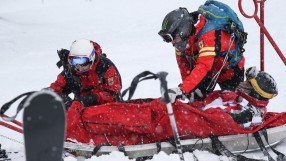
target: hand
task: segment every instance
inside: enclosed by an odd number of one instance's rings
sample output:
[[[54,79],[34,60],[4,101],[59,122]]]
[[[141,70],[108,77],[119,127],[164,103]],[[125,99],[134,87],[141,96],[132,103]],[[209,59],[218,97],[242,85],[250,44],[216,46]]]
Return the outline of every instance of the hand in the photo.
[[[80,96],[77,100],[82,103],[82,105],[86,107],[94,105],[96,105],[98,101],[96,100],[98,100],[97,96],[93,94],[88,94],[90,95]]]
[[[69,63],[68,62],[67,58],[68,60],[69,50],[65,49],[60,49],[62,50],[57,50],[58,55],[60,59],[56,64],[58,67],[59,69],[62,65],[63,66],[66,68],[65,66]]]
[[[60,59],[60,60],[65,61],[67,60],[68,55],[70,51],[66,49],[60,49],[62,50],[57,50],[58,55]]]
[[[176,99],[177,98],[182,97],[183,93],[181,89],[179,88],[170,88],[172,89],[168,89],[168,93],[171,103],[174,103]]]
[[[57,93],[62,99],[65,106],[65,109],[68,110],[71,105],[73,101],[67,94],[59,93]]]
[[[200,89],[196,89],[195,91],[191,92],[189,96],[191,96],[189,98],[189,102],[194,102],[195,100],[195,98],[202,98],[203,96],[203,95]]]

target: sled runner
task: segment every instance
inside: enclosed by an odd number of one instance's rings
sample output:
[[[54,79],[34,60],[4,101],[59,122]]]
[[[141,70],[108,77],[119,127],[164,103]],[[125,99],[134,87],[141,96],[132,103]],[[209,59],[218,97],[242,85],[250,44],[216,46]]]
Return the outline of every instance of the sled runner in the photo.
[[[252,134],[237,134],[239,135],[218,136],[219,139],[225,147],[231,151],[231,152],[236,153],[255,151],[260,149],[259,145],[256,143],[255,139]],[[162,142],[160,143],[155,143],[138,145],[134,145],[124,146],[125,152],[129,158],[135,158],[147,156],[153,156],[161,151],[166,152],[164,153],[170,154],[176,151],[176,147],[169,142]],[[80,155],[84,155],[83,154],[87,157],[91,157],[93,155],[99,156],[103,154],[107,154],[116,151],[122,151],[116,146],[104,146],[98,147],[91,145],[80,143],[65,142],[64,147],[69,151],[74,151]],[[180,140],[184,151],[193,151],[197,149],[202,150],[212,150],[212,143],[210,138],[198,139],[194,139]],[[286,136],[286,125],[276,127],[267,129],[269,140],[268,139],[269,145],[263,138],[263,141],[267,147],[271,146],[275,146],[281,142]],[[93,151],[98,148],[97,152]]]

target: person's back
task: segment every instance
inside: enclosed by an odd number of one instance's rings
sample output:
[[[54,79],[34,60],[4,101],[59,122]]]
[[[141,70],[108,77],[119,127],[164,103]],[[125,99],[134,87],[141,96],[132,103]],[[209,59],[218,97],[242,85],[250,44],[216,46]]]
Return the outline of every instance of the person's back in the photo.
[[[163,21],[162,28],[158,34],[167,42],[172,42],[173,46],[175,47],[177,63],[181,73],[182,83],[178,89],[178,94],[183,93],[187,95],[194,95],[196,98],[205,96],[214,89],[216,84],[218,83],[222,90],[230,90],[234,91],[235,89],[244,78],[244,63],[245,61],[243,55],[241,58],[235,65],[230,68],[229,63],[231,59],[231,53],[227,56],[222,54],[235,49],[237,44],[234,37],[226,31],[222,30],[211,30],[202,34],[199,33],[208,25],[207,20],[203,14],[201,14],[197,11],[190,13],[184,8],[180,8],[167,14]]]
[[[231,57],[230,55],[226,56],[222,54],[230,51],[236,49],[236,43],[235,38],[230,35],[227,31],[221,30],[212,30],[203,34],[200,36],[198,36],[200,32],[206,25],[206,20],[204,15],[194,13],[192,14],[196,23],[194,26],[195,33],[189,37],[188,44],[185,53],[184,60],[179,60],[183,58],[177,56],[178,63],[183,77],[183,74],[186,79],[188,75],[183,67],[190,63],[194,65],[192,72],[193,75],[201,75],[205,77],[210,81],[213,80],[213,84],[218,83],[222,90],[230,90],[234,91],[237,86],[238,86],[239,82],[243,81],[244,66],[245,62],[245,59],[242,55],[242,58],[235,67],[229,68],[229,60]],[[212,89],[209,81],[208,87],[207,85],[206,88]],[[205,65],[202,67],[200,66]],[[194,67],[199,66],[196,68]]]

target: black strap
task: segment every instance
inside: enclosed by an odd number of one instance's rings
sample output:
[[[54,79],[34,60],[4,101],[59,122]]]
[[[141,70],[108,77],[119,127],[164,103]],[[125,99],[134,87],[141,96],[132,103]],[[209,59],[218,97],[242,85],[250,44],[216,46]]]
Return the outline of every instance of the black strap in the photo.
[[[121,87],[122,85],[122,81],[121,76],[116,66],[115,65],[110,59],[106,58],[106,55],[101,55],[100,57],[100,61],[97,66],[95,72],[98,76],[100,80],[100,84],[102,84],[106,83],[104,77],[105,74],[110,67],[114,67],[115,70],[119,78],[120,84]],[[116,97],[117,101],[122,101],[122,99],[121,94],[107,89],[105,89],[105,91]]]
[[[267,156],[269,161],[274,161],[274,160],[268,152],[260,136],[259,131],[254,133],[253,132],[253,136],[254,136],[256,141],[264,155]]]
[[[286,161],[286,158],[284,154],[280,152],[275,149],[269,144],[267,131],[265,128],[261,130],[262,133],[265,139],[265,140],[270,148],[277,156],[277,161]],[[257,132],[253,134],[255,135],[254,136],[256,140],[260,147],[260,148],[265,156],[268,156],[268,158],[270,157],[267,155],[269,155],[268,151],[267,153],[263,151],[267,151],[266,148],[263,142],[262,141],[261,136],[260,138],[260,134],[261,133]]]
[[[125,156],[128,156],[126,151],[123,145],[121,145],[117,146],[117,147],[119,151],[124,153]]]
[[[156,142],[157,153],[159,153],[161,150],[161,142]]]
[[[210,136],[210,138],[212,142],[212,147],[215,152],[215,154],[222,155],[233,158],[237,161],[262,161],[260,160],[250,158],[248,158],[239,154],[237,155],[234,154],[225,147],[218,138],[218,136]]]
[[[277,156],[277,161],[286,161],[286,158],[284,154],[280,152],[275,149],[269,144],[267,131],[265,127],[262,131],[262,133],[267,143],[271,149]]]
[[[96,155],[98,151],[99,151],[102,146],[109,146],[111,145],[106,143],[104,144],[99,144],[95,146],[92,152],[92,155]]]
[[[149,71],[145,71],[141,73],[134,77],[131,83],[130,87],[129,87],[122,92],[122,97],[124,97],[127,93],[128,91],[129,93],[129,95],[127,100],[130,100],[133,96],[139,82],[144,81],[142,80],[155,79],[159,78],[157,76],[157,75]]]
[[[1,108],[0,112],[0,116],[1,116],[3,120],[7,121],[11,121],[15,120],[15,119],[20,111],[21,111],[26,100],[30,95],[36,92],[37,91],[33,91],[25,93],[24,93],[20,95],[8,102],[4,104]],[[9,109],[12,104],[21,98],[24,97],[22,101],[19,104],[17,108],[16,114],[14,116],[8,117],[4,117],[4,113]]]

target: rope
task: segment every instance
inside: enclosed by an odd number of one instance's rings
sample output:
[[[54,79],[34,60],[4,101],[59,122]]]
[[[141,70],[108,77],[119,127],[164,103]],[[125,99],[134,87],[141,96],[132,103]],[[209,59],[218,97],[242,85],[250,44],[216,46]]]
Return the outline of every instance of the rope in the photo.
[[[15,139],[10,138],[6,136],[0,134],[0,137],[4,138],[11,141],[16,142],[20,144],[24,145],[24,143],[19,141]]]
[[[211,89],[214,88],[215,84],[216,85],[215,81],[216,82],[220,74],[228,59],[229,54],[231,49],[232,44],[233,45],[235,38],[235,37],[234,33],[232,33],[230,38],[229,47],[225,57],[222,65],[218,72],[215,74],[211,81],[206,89],[207,90],[211,88]]]

